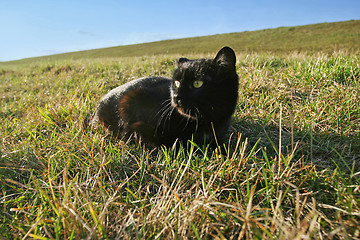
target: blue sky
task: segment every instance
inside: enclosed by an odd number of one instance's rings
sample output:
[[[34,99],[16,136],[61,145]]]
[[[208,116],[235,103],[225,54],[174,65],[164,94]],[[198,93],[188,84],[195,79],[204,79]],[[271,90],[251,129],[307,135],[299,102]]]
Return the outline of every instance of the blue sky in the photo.
[[[158,0],[97,0],[61,0],[0,0],[0,61],[6,61],[36,56],[130,44],[178,38],[255,30],[285,26],[293,26],[324,22],[344,21],[353,19],[360,20],[360,0],[307,0],[303,1],[287,0],[274,0],[270,1],[260,0],[247,1],[237,0],[179,0],[175,1],[169,0],[162,1]]]

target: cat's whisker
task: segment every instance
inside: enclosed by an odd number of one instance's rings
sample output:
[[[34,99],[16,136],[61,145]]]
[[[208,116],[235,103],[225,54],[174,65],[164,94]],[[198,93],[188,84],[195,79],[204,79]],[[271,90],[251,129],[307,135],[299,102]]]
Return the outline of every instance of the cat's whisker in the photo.
[[[166,122],[167,120],[171,121],[171,117],[175,109],[175,106],[174,108],[170,102],[170,107],[166,110],[168,110],[168,113],[166,115],[164,124],[163,128],[163,132],[162,133],[166,132],[165,131]]]
[[[188,125],[192,115],[191,114],[191,109],[190,109],[186,112],[187,116],[187,121],[185,127],[184,125],[184,130]]]
[[[157,131],[161,124],[162,125],[163,125],[162,133],[164,133],[166,124],[166,119],[167,121],[168,116],[167,116],[171,110],[171,104],[170,99],[168,99],[162,102],[164,103],[160,104],[163,105],[156,114],[155,117],[159,116],[159,120],[158,121],[155,130],[155,135]],[[160,113],[160,117],[159,115]]]
[[[167,99],[161,103],[161,107],[162,106],[157,113],[158,114],[155,114],[154,118],[156,118],[159,114],[160,113],[164,112],[162,111],[166,109],[167,109],[169,105],[171,100],[169,99]]]
[[[161,111],[161,115],[158,123],[157,126],[156,131],[161,124],[162,124],[162,134],[164,134],[166,129],[166,124],[168,120],[170,121],[173,110],[174,112],[174,107],[172,106],[171,101],[172,100],[168,99],[161,104],[165,106],[163,106]],[[164,105],[165,104],[167,105]]]
[[[165,131],[167,121],[170,121],[173,110],[174,112],[174,108],[171,103],[172,102],[169,102],[166,108],[166,112],[165,110],[163,116],[164,121],[163,132]]]
[[[195,133],[196,132],[197,132],[199,124],[199,117],[200,113],[198,108],[196,106],[195,108],[196,112],[195,110],[195,115],[196,119],[195,117],[196,123]]]

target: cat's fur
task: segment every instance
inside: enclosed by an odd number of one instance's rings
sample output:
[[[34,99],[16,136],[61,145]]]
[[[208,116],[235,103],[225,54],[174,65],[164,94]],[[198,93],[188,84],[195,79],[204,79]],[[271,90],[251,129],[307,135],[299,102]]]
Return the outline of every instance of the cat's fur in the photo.
[[[173,79],[158,77],[143,78],[131,81],[112,90],[102,98],[91,123],[99,122],[109,130],[118,138],[127,138],[133,135],[141,138],[143,142],[154,145],[172,146],[177,140],[183,143],[192,139],[198,144],[208,143],[214,145],[224,141],[230,124],[231,117],[234,112],[238,96],[238,78],[235,67],[236,57],[234,51],[228,47],[223,47],[214,59],[203,59],[191,60],[181,57],[177,62],[177,68],[174,72]]]

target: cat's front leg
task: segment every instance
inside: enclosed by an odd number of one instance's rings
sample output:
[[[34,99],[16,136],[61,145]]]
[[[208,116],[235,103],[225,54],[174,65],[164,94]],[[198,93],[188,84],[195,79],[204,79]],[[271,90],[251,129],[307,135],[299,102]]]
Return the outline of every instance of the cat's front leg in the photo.
[[[155,129],[150,125],[143,122],[134,122],[136,123],[132,123],[129,127],[129,130],[134,133],[134,137],[140,142],[152,143],[150,144],[152,145],[156,145],[160,144],[158,138],[154,135]]]

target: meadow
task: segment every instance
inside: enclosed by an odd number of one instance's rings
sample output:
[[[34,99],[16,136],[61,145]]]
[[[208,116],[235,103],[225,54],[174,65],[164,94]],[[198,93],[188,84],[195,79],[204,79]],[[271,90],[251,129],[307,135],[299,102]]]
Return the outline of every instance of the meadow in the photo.
[[[237,69],[240,79],[238,104],[228,142],[220,149],[212,151],[205,146],[198,146],[191,142],[180,148],[147,148],[140,143],[116,141],[103,129],[88,129],[82,124],[90,112],[94,111],[100,98],[111,89],[132,79],[154,75],[171,76],[178,54],[136,57],[109,57],[71,60],[41,61],[15,68],[0,67],[0,131],[1,135],[0,184],[0,239],[356,239],[360,238],[360,55],[355,53],[335,52],[331,54],[280,54],[238,53]],[[214,54],[197,55],[187,56],[188,58],[213,57]]]

